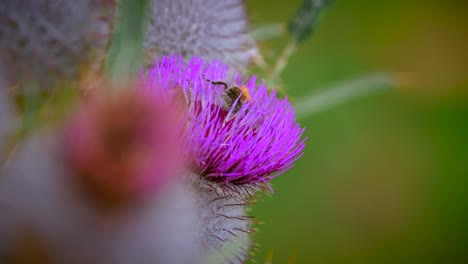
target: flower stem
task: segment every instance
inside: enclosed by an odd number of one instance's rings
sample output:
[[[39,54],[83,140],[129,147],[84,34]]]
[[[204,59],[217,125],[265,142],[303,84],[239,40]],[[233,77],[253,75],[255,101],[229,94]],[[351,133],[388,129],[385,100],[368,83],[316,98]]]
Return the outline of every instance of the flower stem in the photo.
[[[283,50],[273,69],[268,78],[268,86],[270,90],[272,89],[276,89],[276,87],[275,87],[280,76],[284,70],[291,55],[295,52],[297,47],[296,42],[292,41],[291,40]]]

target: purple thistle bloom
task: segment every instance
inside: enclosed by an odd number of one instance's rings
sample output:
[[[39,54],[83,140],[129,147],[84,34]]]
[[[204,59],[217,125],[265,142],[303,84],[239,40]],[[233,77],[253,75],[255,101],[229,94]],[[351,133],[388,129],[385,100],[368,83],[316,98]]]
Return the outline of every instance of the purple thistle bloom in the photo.
[[[221,254],[224,263],[243,263],[249,256],[249,250],[254,246],[248,236],[253,232],[251,218],[246,212],[246,208],[249,204],[249,198],[265,185],[269,187],[269,180],[291,168],[294,161],[301,157],[306,141],[300,139],[304,131],[296,121],[293,110],[287,99],[278,99],[275,92],[268,94],[264,84],[256,85],[256,78],[244,79],[238,74],[228,74],[228,67],[219,62],[205,63],[201,58],[193,58],[185,65],[181,57],[164,57],[157,61],[146,77],[143,93],[157,96],[161,93],[177,94],[174,98],[181,98],[186,111],[186,122],[184,134],[186,157],[192,160],[191,172],[186,175],[194,190],[196,202],[199,206],[199,214],[202,227],[199,237],[206,254]]]
[[[155,67],[148,73],[148,80],[155,86],[178,87],[183,90],[188,107],[188,116],[186,133],[187,143],[187,153],[194,158],[194,170],[197,174],[215,182],[225,184],[230,183],[238,185],[245,184],[268,184],[268,181],[291,168],[293,164],[302,154],[305,144],[305,139],[300,140],[304,130],[296,121],[293,109],[287,99],[278,99],[275,91],[269,94],[264,84],[256,85],[256,76],[249,79],[242,79],[238,74],[228,78],[228,67],[218,62],[206,64],[200,58],[194,58],[184,67],[181,57],[165,57],[156,62]],[[236,110],[236,105],[243,99],[241,94],[226,110],[225,94],[227,89],[218,81],[226,82],[230,86],[237,86],[248,93],[249,100],[243,100],[240,109]]]

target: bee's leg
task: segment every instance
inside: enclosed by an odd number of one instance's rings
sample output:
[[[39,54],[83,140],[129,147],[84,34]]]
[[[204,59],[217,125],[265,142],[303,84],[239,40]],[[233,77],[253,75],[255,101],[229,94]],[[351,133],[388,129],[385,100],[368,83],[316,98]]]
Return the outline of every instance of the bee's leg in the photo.
[[[229,89],[228,88],[228,86],[226,82],[220,81],[213,81],[207,78],[206,78],[204,74],[202,74],[202,77],[207,81],[215,85],[223,85],[225,90]]]
[[[221,81],[212,81],[208,80],[207,78],[207,81],[210,81],[212,84],[217,85],[223,85],[225,90],[229,89],[228,88],[228,86],[225,82]]]
[[[225,82],[221,81],[212,81],[211,83],[215,85],[221,85],[225,86],[225,89],[229,88],[228,87],[228,86]]]

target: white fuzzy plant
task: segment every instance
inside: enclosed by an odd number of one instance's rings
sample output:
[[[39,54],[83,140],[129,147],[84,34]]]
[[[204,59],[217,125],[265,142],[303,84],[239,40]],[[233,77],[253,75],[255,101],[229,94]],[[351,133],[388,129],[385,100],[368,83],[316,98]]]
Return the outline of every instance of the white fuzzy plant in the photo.
[[[115,4],[113,0],[77,0],[73,1],[59,0],[54,1],[48,0],[3,0],[0,5],[0,52],[1,60],[7,64],[7,75],[10,86],[18,86],[34,84],[44,89],[51,89],[63,80],[69,80],[76,81],[84,71],[89,69],[91,65],[97,67],[103,55],[109,39],[112,17]]]
[[[244,72],[247,67],[258,54],[258,48],[250,33],[250,27],[247,16],[244,0],[190,0],[186,1],[176,0],[153,0],[144,41],[145,61],[146,66],[154,64],[155,59],[164,55],[181,54],[186,61],[190,60],[193,56],[201,57],[207,61],[218,60],[240,72]]]

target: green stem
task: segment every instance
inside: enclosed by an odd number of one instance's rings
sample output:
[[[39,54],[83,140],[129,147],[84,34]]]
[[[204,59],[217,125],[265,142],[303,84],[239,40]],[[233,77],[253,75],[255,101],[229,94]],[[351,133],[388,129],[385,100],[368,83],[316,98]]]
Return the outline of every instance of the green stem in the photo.
[[[278,80],[285,68],[289,59],[294,52],[295,52],[297,47],[295,42],[294,41],[290,41],[284,49],[281,54],[281,55],[277,61],[268,79],[268,87],[270,87],[270,89],[274,89],[276,85]]]
[[[109,56],[105,65],[106,72],[114,84],[126,84],[134,77],[140,69],[143,56],[143,46],[144,36],[148,11],[150,8],[150,0],[121,0],[117,11],[114,31],[109,49]],[[116,87],[120,87],[124,85],[116,85]]]

